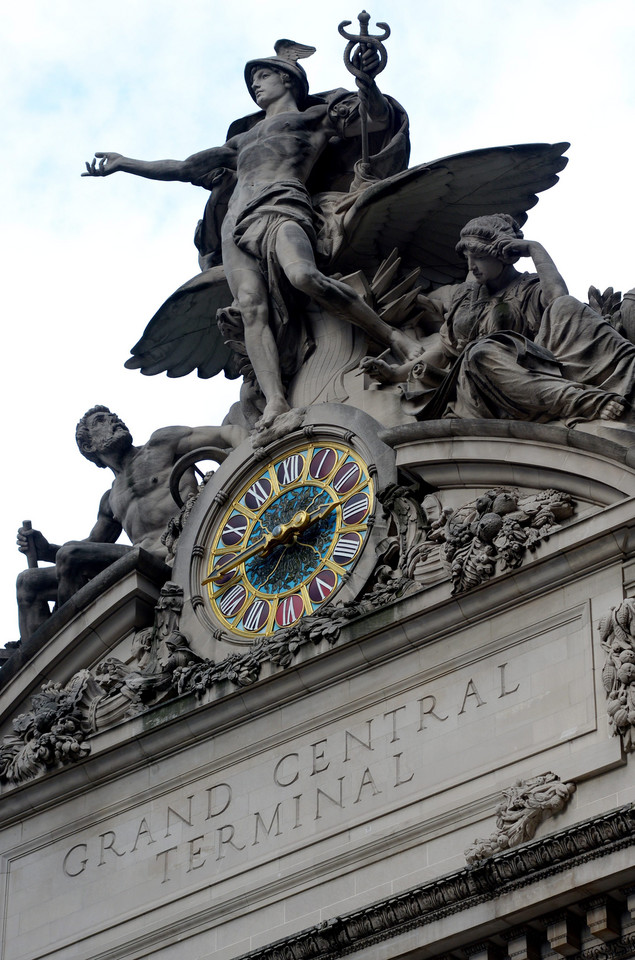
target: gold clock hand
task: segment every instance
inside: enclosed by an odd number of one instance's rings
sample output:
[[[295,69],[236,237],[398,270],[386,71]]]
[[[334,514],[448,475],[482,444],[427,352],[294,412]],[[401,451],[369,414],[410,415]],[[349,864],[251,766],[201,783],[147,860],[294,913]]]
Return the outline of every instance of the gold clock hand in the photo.
[[[306,529],[325,517],[337,507],[342,506],[353,496],[357,494],[362,487],[356,487],[344,497],[340,499],[332,501],[325,505],[320,506],[317,510],[309,514],[308,513],[309,521],[303,529]]]
[[[268,533],[257,541],[250,547],[235,556],[230,562],[220,565],[217,570],[202,581],[202,586],[219,579],[246,561],[259,554],[265,558],[277,545],[288,543],[306,528],[308,515],[306,511],[298,511],[287,524],[277,524],[271,533]]]
[[[238,554],[229,562],[225,564],[220,564],[217,570],[216,570],[202,581],[202,586],[221,578],[228,572],[234,569],[247,560],[261,552],[267,545],[272,535],[265,535],[253,544],[252,546]]]
[[[295,541],[298,535],[306,530],[325,517],[339,506],[343,506],[351,497],[358,493],[359,489],[355,488],[344,497],[321,506],[316,510],[310,513],[304,510],[297,511],[288,523],[276,525],[271,532],[267,534],[257,541],[249,548],[236,555],[229,563],[220,565],[218,569],[203,580],[202,586],[219,579],[246,561],[259,554],[265,558],[276,546]]]

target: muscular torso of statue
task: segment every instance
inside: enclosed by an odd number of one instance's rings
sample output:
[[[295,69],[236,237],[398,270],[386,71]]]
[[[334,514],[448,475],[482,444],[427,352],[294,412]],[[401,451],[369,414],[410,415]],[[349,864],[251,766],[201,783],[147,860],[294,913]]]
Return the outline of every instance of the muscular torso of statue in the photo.
[[[175,505],[169,490],[169,478],[174,462],[174,446],[166,436],[161,436],[160,442],[153,442],[158,434],[154,434],[150,441],[142,447],[136,448],[113,483],[108,495],[108,502],[114,518],[126,532],[133,545],[161,555],[166,551],[160,540],[168,521],[175,514]],[[181,481],[181,491],[184,498],[196,492],[196,481],[192,471],[188,471]],[[156,432],[164,435],[164,430]]]
[[[329,121],[326,105],[319,105],[302,112],[288,111],[262,120],[250,130],[236,138],[238,187],[231,200],[235,202],[243,189],[247,191],[257,185],[268,184],[281,180],[294,179],[306,183],[316,161],[334,131]]]

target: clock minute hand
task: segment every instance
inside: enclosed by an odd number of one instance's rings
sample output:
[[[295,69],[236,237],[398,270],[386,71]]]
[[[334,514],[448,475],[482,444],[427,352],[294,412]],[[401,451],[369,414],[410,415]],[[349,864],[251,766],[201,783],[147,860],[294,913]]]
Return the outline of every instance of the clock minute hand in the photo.
[[[344,497],[338,500],[334,500],[327,504],[319,507],[313,512],[308,514],[308,520],[305,529],[322,519],[339,506],[343,506],[350,498],[359,492],[359,489],[354,489]]]

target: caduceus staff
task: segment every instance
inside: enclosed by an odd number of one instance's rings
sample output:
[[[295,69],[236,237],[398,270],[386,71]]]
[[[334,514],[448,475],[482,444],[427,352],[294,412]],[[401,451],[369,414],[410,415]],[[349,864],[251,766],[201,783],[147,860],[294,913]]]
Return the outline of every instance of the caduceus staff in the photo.
[[[353,35],[347,32],[345,28],[351,25],[352,21],[344,21],[339,24],[338,31],[348,41],[343,57],[346,68],[355,78],[359,90],[360,106],[360,120],[362,147],[362,163],[368,163],[369,159],[368,128],[368,105],[370,84],[385,67],[387,62],[387,53],[382,41],[386,40],[390,35],[390,27],[385,22],[377,22],[376,26],[384,31],[380,36],[369,35],[368,30],[370,16],[364,9],[358,16],[360,31],[359,35]],[[367,49],[374,49],[379,59],[373,67],[372,71],[363,69],[362,62],[363,55]]]

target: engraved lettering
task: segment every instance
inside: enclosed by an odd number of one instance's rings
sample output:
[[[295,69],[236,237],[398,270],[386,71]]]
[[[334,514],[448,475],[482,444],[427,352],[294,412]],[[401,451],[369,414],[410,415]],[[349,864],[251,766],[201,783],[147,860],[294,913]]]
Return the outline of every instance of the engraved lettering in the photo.
[[[500,690],[499,699],[512,694],[518,691],[520,684],[519,682],[513,689],[508,690],[506,687],[506,671],[507,663],[504,663],[497,666],[500,671]]]
[[[345,778],[343,775],[342,777],[338,778],[339,784],[339,800],[329,795],[325,791],[318,787],[316,791],[316,811],[315,820],[320,819],[322,815],[320,812],[320,798],[323,797],[339,807],[343,809],[343,782]]]
[[[437,702],[435,695],[428,695],[418,700],[420,707],[420,720],[418,730],[419,731],[427,728],[424,721],[424,716],[431,716],[442,722],[447,720],[449,716],[440,716],[434,712]],[[424,705],[426,702],[430,703],[429,709],[424,709]]]
[[[395,766],[395,781],[394,785],[395,787],[411,781],[414,777],[414,772],[411,772],[409,777],[402,777],[401,768],[401,758],[403,753],[394,754]]]
[[[392,733],[391,742],[394,742],[400,739],[400,738],[397,732],[397,715],[399,711],[407,709],[406,708],[405,704],[395,709],[388,711],[384,714],[384,718],[390,716],[392,717]]]
[[[280,779],[284,774],[282,768],[286,760],[292,757],[297,759],[299,765],[299,753],[289,753],[282,757],[276,764],[274,769],[273,778],[276,785],[284,787],[289,786],[297,781],[299,777],[299,770],[296,770],[294,774],[288,779]]]
[[[465,693],[459,715],[463,714],[465,711],[466,704],[468,697],[475,697],[477,702],[477,708],[487,703],[481,698],[472,678],[471,677],[467,684]]]
[[[88,852],[88,846],[83,842],[72,847],[66,854],[63,861],[63,871],[66,876],[71,877],[76,877],[83,873],[89,861],[87,854]],[[79,869],[72,870],[69,861],[74,852],[83,850],[83,857],[74,864]]]
[[[369,786],[372,788],[373,796],[380,794],[382,791],[378,789],[372,776],[369,768],[366,768],[362,776],[359,789],[355,803],[359,803],[364,787]]]
[[[222,782],[207,789],[208,799],[207,814],[206,821],[225,812],[231,803],[232,797],[232,790],[229,784]],[[226,791],[226,796],[224,800],[218,801],[219,805],[219,809],[214,809],[216,798],[216,791],[222,791]]]
[[[146,818],[142,818],[138,828],[134,844],[130,852],[135,852],[137,848],[139,840],[143,835],[147,835],[149,839],[146,844],[149,845],[155,842],[148,825]]]
[[[169,854],[177,850],[177,846],[174,846],[167,849],[156,854],[156,859],[159,860],[159,858],[164,857],[163,866],[163,878],[161,882],[162,884],[171,880],[168,874],[169,866]]]
[[[275,836],[279,836],[282,832],[280,826],[280,811],[281,803],[279,802],[276,806],[269,827],[267,827],[259,811],[254,814],[256,818],[254,840],[252,845],[256,845],[260,842],[258,838],[259,827],[261,827],[268,836],[270,835],[275,823],[276,829]]]
[[[218,861],[225,858],[223,847],[228,844],[238,851],[245,850],[246,844],[240,846],[234,842],[235,829],[233,824],[226,824],[217,830],[219,841],[219,851],[216,860]],[[224,834],[227,830],[227,835]]]
[[[295,802],[295,821],[293,829],[297,829],[301,826],[300,817],[300,802],[302,794],[292,797]]]
[[[114,831],[109,830],[100,835],[101,847],[99,866],[104,865],[105,863],[104,855],[106,851],[111,850],[116,856],[121,857],[125,855],[125,851],[118,851],[115,847],[116,836]]]
[[[367,741],[362,740],[358,736],[347,730],[345,732],[345,751],[344,762],[350,761],[349,750],[349,738],[369,750],[373,750],[371,743],[371,730],[372,718],[366,721],[367,725]]]
[[[187,873],[200,868],[206,863],[206,858],[199,862],[195,862],[196,858],[200,858],[202,851],[202,842],[205,836],[201,835],[188,841],[189,851],[189,864],[187,869]],[[197,847],[193,846],[198,843]]]
[[[327,743],[327,739],[323,739],[311,744],[313,756],[313,764],[311,776],[315,775],[328,769],[331,763],[327,761],[325,765],[318,767],[318,761],[325,759],[325,754],[323,750],[318,753],[317,748],[318,748]]]
[[[187,799],[188,803],[188,813],[186,817],[180,813],[175,809],[170,806],[167,807],[167,817],[165,838],[171,836],[170,827],[171,814],[183,823],[190,827],[193,826],[192,819],[192,801],[194,795],[190,795]]]

